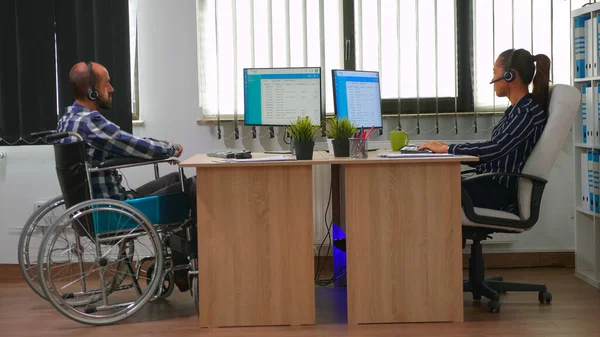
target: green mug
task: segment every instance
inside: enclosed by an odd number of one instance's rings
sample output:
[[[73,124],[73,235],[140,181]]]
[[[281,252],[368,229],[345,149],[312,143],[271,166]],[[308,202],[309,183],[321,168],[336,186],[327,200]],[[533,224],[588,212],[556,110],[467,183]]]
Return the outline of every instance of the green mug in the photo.
[[[403,147],[409,144],[409,136],[407,132],[403,131],[396,130],[390,132],[390,139],[391,147],[393,151],[398,151]]]

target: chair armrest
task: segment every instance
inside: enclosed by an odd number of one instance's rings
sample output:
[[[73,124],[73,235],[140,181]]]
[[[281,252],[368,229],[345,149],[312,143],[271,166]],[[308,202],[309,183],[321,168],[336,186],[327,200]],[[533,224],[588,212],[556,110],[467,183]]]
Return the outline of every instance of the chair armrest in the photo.
[[[488,179],[492,177],[500,177],[504,176],[521,178],[530,180],[533,186],[532,187],[530,205],[531,209],[529,218],[524,220],[518,220],[494,217],[480,215],[475,213],[473,202],[465,189],[462,189],[462,204],[466,217],[475,223],[480,223],[505,227],[525,229],[529,228],[535,224],[539,217],[539,211],[544,188],[547,183],[546,179],[526,174],[518,173],[497,172],[491,173],[481,174],[462,179],[463,182],[468,181],[474,181],[480,179]]]
[[[519,173],[497,172],[493,173],[487,173],[476,175],[465,179],[462,181],[466,181],[489,178],[496,176],[500,177],[504,176],[511,177],[515,177],[527,179],[535,183],[539,183],[546,184],[548,181],[545,179],[530,175],[526,174]],[[469,174],[471,170],[461,172],[461,174],[469,172]]]
[[[127,168],[146,165],[164,163],[174,163],[179,164],[179,159],[171,157],[167,157],[160,159],[152,159],[150,160],[133,157],[125,157],[121,158],[111,159],[95,164],[90,168],[90,172],[99,172],[109,170]]]
[[[469,170],[461,171],[461,175],[466,174],[476,173],[476,169],[467,169]]]

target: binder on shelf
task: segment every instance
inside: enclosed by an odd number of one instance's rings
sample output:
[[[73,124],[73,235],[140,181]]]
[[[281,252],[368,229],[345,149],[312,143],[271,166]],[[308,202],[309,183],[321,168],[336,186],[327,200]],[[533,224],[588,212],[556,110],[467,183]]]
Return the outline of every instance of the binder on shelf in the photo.
[[[593,76],[599,76],[600,74],[600,17],[595,17],[595,22],[594,26],[595,30],[593,35],[596,42],[596,47],[594,50],[595,54],[594,57],[594,61],[595,75]]]
[[[591,211],[590,207],[589,196],[588,167],[588,153],[582,153],[581,156],[581,205],[582,209],[586,210]]]
[[[574,18],[574,42],[575,64],[575,78],[581,78],[585,77],[585,50],[584,31],[585,16],[578,16]]]
[[[593,150],[593,190],[594,200],[593,204],[595,213],[600,213],[600,181],[599,164],[599,160],[600,150]]]
[[[589,201],[587,209],[591,211],[595,211],[594,198],[594,178],[593,155],[593,150],[589,149],[587,151],[587,173],[588,199]]]
[[[587,125],[587,139],[589,144],[593,145],[597,144],[595,142],[596,128],[597,130],[596,123],[597,109],[595,109],[596,105],[595,103],[597,94],[595,89],[596,87],[589,82],[586,92],[586,105],[587,119],[586,117]]]
[[[598,17],[596,16],[590,20],[590,50],[591,54],[590,65],[590,76],[598,76]]]
[[[595,106],[594,113],[594,127],[593,125],[594,137],[593,136],[594,141],[592,143],[595,145],[600,145],[600,85],[596,84],[596,89],[593,91],[597,93],[594,96],[594,108]],[[591,118],[592,114],[590,114]]]
[[[586,92],[588,91],[588,87],[592,84],[587,83],[583,83],[581,87],[582,97],[581,103],[582,117],[582,142],[586,144],[590,143],[592,141],[588,139],[589,130],[588,125],[588,113],[587,96]]]
[[[592,40],[593,34],[591,21],[588,17],[584,23],[584,30],[585,37],[584,35],[585,61],[585,77],[587,78],[593,76],[592,68],[593,56]]]

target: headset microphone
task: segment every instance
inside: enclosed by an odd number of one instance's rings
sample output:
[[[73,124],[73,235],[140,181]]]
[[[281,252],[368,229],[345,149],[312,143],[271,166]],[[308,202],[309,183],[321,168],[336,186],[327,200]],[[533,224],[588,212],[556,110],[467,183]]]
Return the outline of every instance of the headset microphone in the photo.
[[[504,80],[509,83],[515,80],[516,76],[515,72],[512,68],[512,59],[515,52],[515,51],[516,50],[512,49],[508,57],[508,60],[505,67],[502,77],[494,79],[489,83],[492,84],[499,81]]]

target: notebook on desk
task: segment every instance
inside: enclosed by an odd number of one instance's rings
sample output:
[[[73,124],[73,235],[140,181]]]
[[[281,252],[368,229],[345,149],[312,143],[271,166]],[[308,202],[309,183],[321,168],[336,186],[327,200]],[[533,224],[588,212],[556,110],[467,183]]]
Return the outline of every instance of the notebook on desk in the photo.
[[[435,153],[425,152],[421,152],[419,153],[389,153],[379,154],[378,157],[383,158],[406,158],[413,157],[411,158],[419,157],[417,158],[430,157],[445,157],[454,156],[456,155],[445,153]]]

